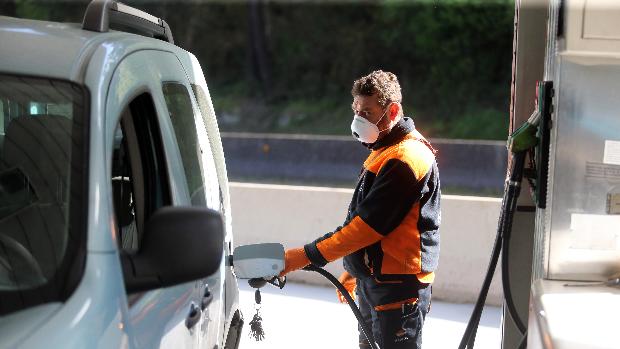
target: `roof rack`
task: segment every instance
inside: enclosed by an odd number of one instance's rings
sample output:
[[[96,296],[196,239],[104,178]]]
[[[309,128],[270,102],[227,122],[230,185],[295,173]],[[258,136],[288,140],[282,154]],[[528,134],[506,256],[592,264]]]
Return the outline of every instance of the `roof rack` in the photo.
[[[113,0],[93,0],[89,4],[86,10],[83,21],[82,29],[97,32],[108,32],[111,24],[126,30],[126,31],[162,40],[174,44],[174,42],[169,25],[163,20],[142,11]]]

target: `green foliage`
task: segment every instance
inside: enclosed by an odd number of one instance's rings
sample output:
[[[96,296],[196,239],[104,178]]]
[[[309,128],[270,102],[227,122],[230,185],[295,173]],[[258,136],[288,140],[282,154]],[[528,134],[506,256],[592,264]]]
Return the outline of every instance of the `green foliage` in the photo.
[[[406,115],[413,114],[417,124],[431,137],[502,139],[506,137],[508,118],[514,5],[510,0],[482,4],[478,1],[452,1],[447,4],[443,2],[389,2],[356,4],[346,3],[324,4],[309,3],[295,4],[271,3],[265,8],[266,28],[272,68],[272,83],[266,91],[249,76],[245,84],[248,88],[235,108],[245,110],[236,122],[222,124],[224,129],[263,132],[293,132],[349,134],[351,91],[352,80],[377,68],[392,71],[398,75],[402,85]],[[212,71],[216,109],[227,110],[218,97],[220,82],[218,71]],[[236,47],[236,53],[247,58],[247,47]],[[234,70],[248,70],[248,60]]]
[[[506,139],[508,135],[508,113],[499,111],[492,109],[476,110],[464,114],[448,122],[442,122],[435,125],[436,132],[442,134],[446,138],[477,139]]]
[[[16,15],[19,17],[29,18],[43,20],[49,19],[49,9],[46,8],[37,4],[31,0],[17,0],[15,3],[15,7]]]
[[[148,2],[138,0],[125,2],[163,18],[170,24],[177,44],[195,54],[203,66],[222,128],[231,131],[320,133],[327,134],[349,134],[351,94],[350,89],[353,80],[376,69],[392,71],[399,77],[403,91],[405,114],[412,115],[418,126],[429,137],[506,139],[507,130],[511,72],[514,6],[514,0],[386,0],[337,2],[329,1],[266,1],[244,2],[236,1],[178,2],[170,1]],[[54,4],[15,0],[16,11],[19,16],[42,19],[79,21],[88,1]]]
[[[85,9],[89,2],[88,0],[62,1],[55,2],[36,0],[15,0],[13,1],[7,1],[13,4],[11,10],[15,13],[7,13],[6,15],[39,20],[45,20],[71,22],[81,22]]]

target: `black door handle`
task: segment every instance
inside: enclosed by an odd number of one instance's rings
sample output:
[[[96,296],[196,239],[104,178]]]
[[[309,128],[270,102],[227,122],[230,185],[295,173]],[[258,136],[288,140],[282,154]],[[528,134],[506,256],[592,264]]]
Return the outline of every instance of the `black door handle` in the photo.
[[[203,297],[201,303],[201,310],[205,310],[211,302],[213,299],[213,294],[212,294],[207,286],[205,289]]]
[[[198,323],[200,319],[201,315],[201,309],[196,305],[197,304],[191,303],[190,307],[190,311],[186,319],[185,323],[187,328],[190,329]]]

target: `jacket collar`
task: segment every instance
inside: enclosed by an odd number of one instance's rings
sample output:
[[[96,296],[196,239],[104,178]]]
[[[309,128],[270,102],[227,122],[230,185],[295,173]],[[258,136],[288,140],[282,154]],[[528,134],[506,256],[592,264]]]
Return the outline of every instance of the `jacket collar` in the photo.
[[[403,140],[408,134],[415,130],[415,126],[413,120],[407,117],[402,117],[397,123],[390,131],[389,133],[379,140],[372,144],[362,143],[371,150],[375,150],[396,144]]]

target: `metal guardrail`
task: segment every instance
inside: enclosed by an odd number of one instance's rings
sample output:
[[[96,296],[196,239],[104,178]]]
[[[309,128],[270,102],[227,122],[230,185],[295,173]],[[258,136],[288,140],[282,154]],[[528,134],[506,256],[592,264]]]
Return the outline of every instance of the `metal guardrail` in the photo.
[[[229,176],[234,181],[279,183],[345,187],[353,187],[360,172],[361,166],[370,151],[348,136],[276,135],[267,134],[222,133],[222,138]],[[436,139],[431,141],[438,152],[437,156],[442,186],[449,191],[470,194],[501,195],[507,164],[507,153],[504,142],[490,141],[450,140]]]

